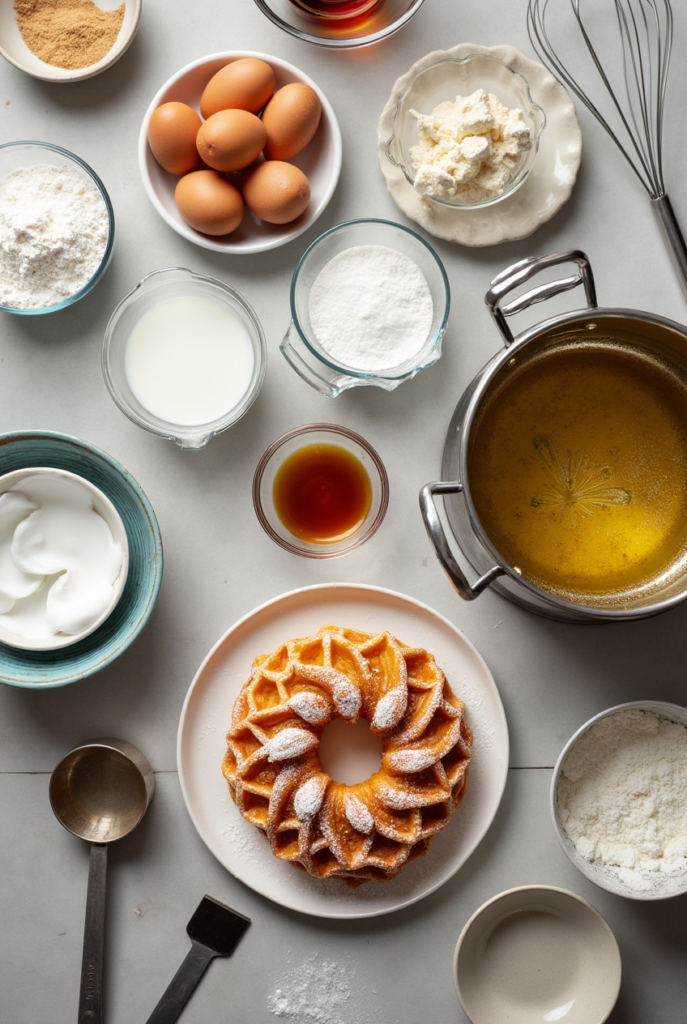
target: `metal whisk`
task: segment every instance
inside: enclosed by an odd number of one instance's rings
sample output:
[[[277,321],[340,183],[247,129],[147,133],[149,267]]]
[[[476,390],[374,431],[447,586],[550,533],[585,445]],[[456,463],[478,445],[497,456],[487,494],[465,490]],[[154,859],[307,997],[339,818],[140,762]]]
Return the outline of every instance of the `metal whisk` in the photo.
[[[583,0],[528,0],[527,24],[530,40],[538,56],[551,72],[583,102],[613,140],[649,195],[684,283],[687,288],[687,247],[664,186],[662,152],[664,106],[673,35],[673,16],[670,0],[588,0],[583,14]],[[561,54],[558,41],[569,47],[582,44],[591,59],[590,71],[604,88],[608,116],[593,102],[569,69]],[[598,18],[604,15],[612,16],[616,44],[615,65],[601,60],[593,36],[598,30]],[[592,20],[597,18],[596,30],[592,29]]]

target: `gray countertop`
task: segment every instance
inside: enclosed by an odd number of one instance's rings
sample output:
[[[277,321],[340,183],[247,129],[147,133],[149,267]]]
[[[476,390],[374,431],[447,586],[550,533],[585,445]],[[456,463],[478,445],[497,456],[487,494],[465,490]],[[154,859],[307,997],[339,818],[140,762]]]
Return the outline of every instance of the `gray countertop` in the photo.
[[[110,851],[105,1015],[111,1024],[145,1020],[187,949],[185,924],[205,891],[249,915],[254,923],[231,960],[213,964],[182,1020],[270,1023],[269,998],[310,963],[335,963],[350,990],[340,1024],[443,1024],[466,1021],[452,989],[451,963],[456,939],[467,918],[484,900],[511,886],[538,882],[566,887],[590,900],[607,917],[620,943],[625,979],[612,1024],[672,1024],[685,1018],[686,897],[650,904],[622,900],[592,886],[568,862],[555,839],[547,808],[551,768],[568,737],[593,714],[620,702],[648,698],[687,704],[684,650],[687,605],[647,621],[609,626],[573,626],[540,619],[488,592],[471,605],[460,602],[433,556],[418,512],[417,495],[422,484],[438,478],[445,429],[462,390],[500,344],[482,300],[492,276],[516,260],[566,248],[582,248],[592,260],[601,305],[630,306],[685,321],[685,302],[648,202],[618,153],[583,110],[584,159],[572,199],[528,240],[480,250],[435,241],[454,294],[442,361],[391,394],[367,387],[327,401],[297,378],[277,350],[289,320],[288,295],[291,273],[302,252],[321,232],[345,219],[375,215],[405,222],[385,190],[375,151],[375,125],[395,79],[426,52],[463,42],[513,45],[532,55],[525,29],[525,2],[428,0],[405,30],[370,50],[333,54],[280,33],[249,0],[145,1],[141,26],[132,47],[109,72],[76,85],[52,85],[27,77],[3,61],[0,67],[0,138],[51,141],[77,153],[98,172],[112,197],[117,223],[116,255],[104,279],[84,301],[49,318],[0,316],[0,432],[34,427],[78,435],[111,453],[137,478],[157,512],[164,542],[165,570],[158,606],[139,641],[100,675],[62,689],[37,692],[0,686],[0,907],[0,1022],[54,1024],[76,1018],[88,848],[61,829],[51,814],[47,794],[49,773],[66,750],[99,735],[120,735],[143,749],[157,773],[157,794],[141,827]],[[445,886],[407,910],[365,921],[324,921],[282,910],[234,880],[205,849],[185,810],[175,770],[176,729],[184,696],[204,655],[234,621],[269,598],[300,586],[341,580],[381,585],[422,599],[460,627],[483,655],[502,694],[511,734],[511,772],[497,819],[476,853]],[[155,213],[140,182],[135,151],[140,123],[152,95],[182,64],[222,49],[253,50],[280,56],[301,68],[325,90],[340,121],[345,149],[341,181],[326,212],[306,234],[276,251],[239,258],[212,253],[180,239]],[[102,378],[99,353],[106,321],[117,303],[147,272],[175,264],[224,279],[245,294],[263,323],[270,355],[265,386],[249,415],[199,453],[188,453],[135,427],[112,404]],[[377,448],[388,469],[392,496],[385,524],[366,546],[343,559],[319,562],[293,557],[269,541],[253,514],[249,489],[258,455],[283,431],[313,419],[335,421],[359,431]],[[678,5],[666,135],[667,184],[677,212],[687,222],[681,99],[687,91],[687,11]]]

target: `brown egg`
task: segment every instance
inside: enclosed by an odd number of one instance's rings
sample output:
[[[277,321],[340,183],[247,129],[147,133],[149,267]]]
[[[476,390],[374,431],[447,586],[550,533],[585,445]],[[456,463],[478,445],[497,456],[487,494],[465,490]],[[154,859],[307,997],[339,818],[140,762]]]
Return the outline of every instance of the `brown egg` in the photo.
[[[243,217],[244,206],[240,191],[220,173],[210,170],[198,170],[184,176],[179,180],[175,192],[177,206],[184,220],[193,228],[208,235],[225,235],[235,230],[240,224]]]
[[[198,151],[202,159],[213,169],[226,172],[238,170],[246,167],[255,160],[262,150],[266,139],[266,132],[261,120],[253,114],[243,110],[233,109],[220,111],[210,117],[199,129],[196,141]]]
[[[285,224],[300,216],[307,207],[310,199],[311,190],[307,177],[300,169],[289,163],[274,160],[257,163],[245,176],[242,185],[244,201],[251,211],[263,221],[275,224]]]
[[[270,160],[287,160],[301,151],[312,139],[319,125],[321,116],[321,104],[318,94],[309,86],[302,83],[291,83],[277,91],[264,110],[262,120],[267,133],[267,140],[264,150],[265,157]]]
[[[189,106],[180,102],[168,102],[156,108],[150,119],[148,129],[148,142],[156,160],[164,169],[174,174],[185,174],[198,166],[200,161],[196,147],[196,137],[202,122],[198,114]]]
[[[202,95],[200,106],[203,117],[207,119],[213,114],[221,110],[232,109],[241,109],[256,114],[263,108],[273,94],[275,86],[275,77],[271,67],[264,61],[253,58],[243,58],[226,65],[211,78]]]

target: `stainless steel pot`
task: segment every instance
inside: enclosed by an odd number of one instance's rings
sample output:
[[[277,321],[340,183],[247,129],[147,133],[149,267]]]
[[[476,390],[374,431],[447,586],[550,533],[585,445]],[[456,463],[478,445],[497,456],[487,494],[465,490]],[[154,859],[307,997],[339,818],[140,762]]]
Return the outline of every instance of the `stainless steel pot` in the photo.
[[[526,580],[498,552],[481,526],[472,500],[468,475],[468,449],[476,414],[489,388],[503,380],[524,353],[528,357],[551,345],[579,338],[581,345],[590,339],[619,338],[669,362],[687,377],[687,330],[676,322],[657,315],[629,309],[598,307],[593,277],[588,258],[583,252],[571,250],[521,261],[500,273],[492,282],[485,301],[504,340],[504,348],[494,356],[466,389],[451,419],[444,450],[441,481],[427,484],[420,492],[420,503],[424,522],[438,558],[461,598],[471,601],[489,587],[520,606],[545,616],[565,621],[593,623],[644,618],[668,609],[687,599],[687,561],[676,551],[676,565],[664,584],[654,588],[649,594],[642,592],[619,607],[590,607],[568,601],[546,592]],[[581,284],[584,289],[587,307],[544,320],[514,338],[506,318]],[[545,269],[569,262],[578,267],[572,275],[539,285],[505,304],[504,297]],[[463,555],[478,577],[471,584],[452,552],[433,498],[443,495],[446,518]]]

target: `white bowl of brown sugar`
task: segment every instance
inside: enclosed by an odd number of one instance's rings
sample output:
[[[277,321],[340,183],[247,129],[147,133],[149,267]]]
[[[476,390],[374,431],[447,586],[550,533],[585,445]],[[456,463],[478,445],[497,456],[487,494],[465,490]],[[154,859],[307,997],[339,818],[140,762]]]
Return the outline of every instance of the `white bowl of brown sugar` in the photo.
[[[95,76],[113,65],[129,47],[137,31],[141,12],[141,0],[84,0],[0,0],[0,54],[18,69],[36,78],[54,82],[75,82]]]

